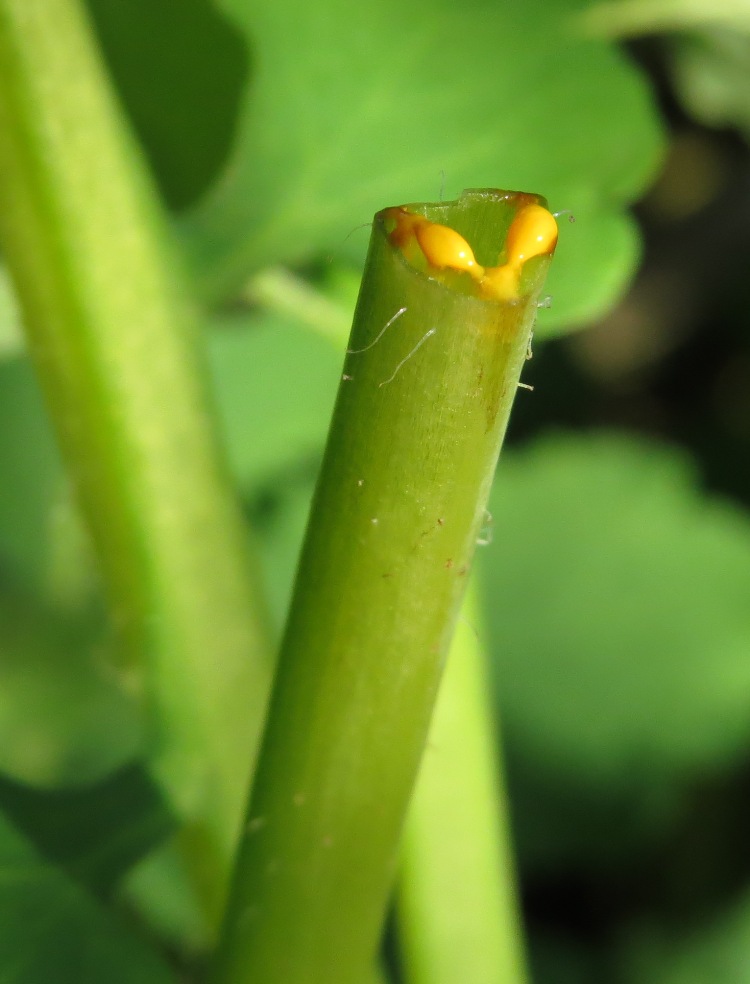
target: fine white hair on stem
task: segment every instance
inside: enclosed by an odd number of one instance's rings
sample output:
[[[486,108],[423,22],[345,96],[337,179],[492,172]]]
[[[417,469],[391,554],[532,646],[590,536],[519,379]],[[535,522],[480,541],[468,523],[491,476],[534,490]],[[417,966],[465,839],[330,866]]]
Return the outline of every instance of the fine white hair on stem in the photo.
[[[365,222],[367,223],[362,223],[356,226],[347,233],[342,242],[346,242],[354,233],[363,228],[372,227],[373,223],[371,222]]]
[[[375,345],[382,337],[388,328],[401,316],[406,312],[407,308],[402,306],[388,321],[373,341],[364,347],[359,349],[355,349],[347,348],[347,354],[360,354],[367,351]]]
[[[436,328],[431,328],[417,343],[411,351],[399,362],[391,376],[386,380],[382,381],[378,386],[381,387],[391,382],[405,363],[412,357],[428,338],[436,333]]]

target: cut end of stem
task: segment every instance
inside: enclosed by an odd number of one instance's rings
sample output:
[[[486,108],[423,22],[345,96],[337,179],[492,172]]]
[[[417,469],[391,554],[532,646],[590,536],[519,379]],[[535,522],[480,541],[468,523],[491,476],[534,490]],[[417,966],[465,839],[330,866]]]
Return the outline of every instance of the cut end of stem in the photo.
[[[549,260],[554,253],[558,236],[557,221],[541,197],[522,193],[492,191],[464,192],[458,201],[430,205],[390,207],[379,213],[377,218],[383,225],[391,243],[400,250],[408,263],[422,273],[464,293],[505,302],[518,300],[533,290],[536,277],[526,277],[526,264],[538,258]],[[477,259],[469,240],[456,226],[463,226],[461,219],[468,205],[475,203],[477,198],[492,200],[503,206],[498,227],[503,239],[485,248],[489,263],[485,267]],[[477,253],[486,245],[475,243]],[[446,224],[435,219],[447,219]]]

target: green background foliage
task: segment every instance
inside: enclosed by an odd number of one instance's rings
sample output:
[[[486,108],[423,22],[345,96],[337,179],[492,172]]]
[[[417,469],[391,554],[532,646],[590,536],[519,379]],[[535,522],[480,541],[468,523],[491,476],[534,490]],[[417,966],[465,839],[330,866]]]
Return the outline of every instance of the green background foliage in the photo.
[[[265,267],[285,264],[347,320],[372,213],[385,205],[455,196],[464,187],[500,186],[538,192],[577,218],[565,223],[549,286],[554,305],[540,313],[538,336],[560,336],[600,319],[618,302],[640,259],[639,235],[628,207],[654,178],[665,147],[652,87],[627,52],[581,27],[582,2],[425,2],[191,2],[89,0],[90,13],[117,90],[159,184],[203,308],[206,355],[227,462],[263,559],[265,585],[276,625],[281,626],[345,346],[316,334],[309,311],[257,286]],[[525,394],[492,500],[494,542],[484,550],[480,567],[497,705],[503,722],[512,806],[538,984],[608,980],[654,984],[741,984],[747,977],[747,859],[741,834],[750,758],[750,528],[742,480],[715,482],[735,503],[705,490],[703,467],[689,456],[705,448],[684,415],[663,441],[646,392],[641,415],[602,413],[603,391],[569,368],[577,350],[557,340],[538,352],[526,375],[538,392]],[[115,657],[95,565],[19,335],[11,291],[0,295],[0,846],[0,977],[17,984],[177,979],[148,938],[157,928],[181,957],[201,943],[189,899],[163,912],[173,873],[173,818],[139,765],[148,736],[127,672]],[[736,34],[673,34],[665,45],[688,109],[707,121],[748,127],[738,79],[747,80],[747,37]],[[747,335],[744,311],[729,330]],[[621,433],[634,422],[648,439]],[[714,453],[735,464],[726,442]],[[577,427],[549,434],[558,421]]]
[[[632,271],[638,252],[635,228],[622,207],[636,196],[658,161],[660,137],[642,80],[612,44],[583,38],[573,16],[581,4],[566,1],[500,4],[475,0],[464,10],[445,3],[367,3],[355,9],[343,1],[309,5],[294,0],[258,5],[232,0],[219,5],[228,20],[212,24],[208,5],[187,4],[172,45],[179,46],[183,31],[198,27],[215,46],[187,47],[179,73],[168,63],[155,80],[156,97],[144,107],[143,86],[153,68],[153,38],[160,18],[173,17],[164,1],[132,3],[125,25],[117,23],[121,6],[105,0],[90,0],[106,51],[116,67],[115,77],[168,199],[185,203],[184,187],[198,188],[208,157],[226,141],[226,115],[205,113],[207,92],[190,108],[198,113],[191,132],[185,133],[184,112],[170,112],[191,98],[185,80],[210,76],[217,91],[225,84],[223,107],[231,105],[230,76],[243,68],[229,24],[249,43],[249,85],[242,91],[230,155],[213,185],[181,218],[180,228],[199,280],[211,297],[230,297],[251,271],[274,262],[302,263],[331,254],[363,259],[367,233],[347,235],[385,204],[455,197],[463,188],[502,186],[520,190],[542,188],[555,209],[571,209],[579,224],[567,233],[549,287],[556,304],[544,321],[551,329],[601,312]],[[588,270],[586,291],[575,289],[575,269]],[[189,181],[184,172],[188,161],[195,170]]]

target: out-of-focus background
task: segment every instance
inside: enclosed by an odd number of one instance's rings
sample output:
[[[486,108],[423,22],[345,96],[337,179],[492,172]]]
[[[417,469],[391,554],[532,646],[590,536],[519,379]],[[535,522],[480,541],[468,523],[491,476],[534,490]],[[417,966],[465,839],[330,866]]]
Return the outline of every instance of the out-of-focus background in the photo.
[[[333,400],[372,213],[384,206],[457,195],[463,187],[497,186],[542,193],[564,216],[549,294],[524,378],[535,390],[520,392],[492,500],[493,542],[482,550],[479,566],[535,984],[742,984],[750,981],[750,414],[750,5],[706,3],[492,0],[366,3],[226,0],[88,0],[113,80],[160,186],[204,314],[208,360],[228,460],[261,553],[269,604],[280,627]],[[100,781],[138,756],[144,740],[142,718],[108,663],[110,633],[94,565],[23,348],[11,285],[0,281],[0,765],[8,803],[23,789],[63,789]],[[177,901],[164,924],[180,925]]]

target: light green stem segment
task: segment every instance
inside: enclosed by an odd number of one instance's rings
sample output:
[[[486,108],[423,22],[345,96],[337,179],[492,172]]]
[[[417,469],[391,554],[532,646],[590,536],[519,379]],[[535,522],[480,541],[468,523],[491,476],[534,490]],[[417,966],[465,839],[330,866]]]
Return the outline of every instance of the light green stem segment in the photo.
[[[424,744],[441,670],[469,570],[499,450],[523,363],[548,259],[538,261],[528,293],[515,303],[483,300],[417,272],[389,242],[382,214],[376,217],[352,335],[352,353],[348,356],[301,561],[261,756],[213,979],[218,984],[359,984],[372,965],[393,880],[402,823]],[[511,216],[530,196],[475,191],[455,202],[421,208],[429,218],[453,226],[469,239],[481,264],[496,263]]]
[[[158,199],[114,99],[78,0],[0,0],[0,240],[22,301],[30,345],[57,432],[98,551],[115,619],[157,728],[153,765],[179,814],[187,820],[187,854],[201,873],[206,905],[216,918],[238,827],[266,686],[262,636],[244,555],[245,534],[218,457],[193,324],[167,244]]]
[[[513,855],[510,840],[508,812],[501,783],[485,653],[480,640],[479,609],[475,588],[470,587],[457,627],[440,690],[419,775],[408,814],[402,846],[398,909],[399,938],[407,984],[522,984],[526,981],[521,927],[515,890]]]
[[[750,30],[750,8],[745,0],[712,0],[711,4],[703,0],[601,0],[585,8],[576,17],[576,26],[588,35],[596,37],[631,37],[649,33],[722,28],[732,30]]]

